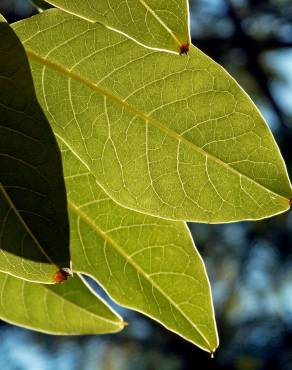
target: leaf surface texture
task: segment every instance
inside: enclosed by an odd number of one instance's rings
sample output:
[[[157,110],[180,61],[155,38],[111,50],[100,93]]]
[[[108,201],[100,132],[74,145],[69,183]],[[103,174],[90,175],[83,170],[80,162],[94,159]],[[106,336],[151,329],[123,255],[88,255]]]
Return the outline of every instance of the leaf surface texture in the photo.
[[[182,44],[190,43],[188,11],[188,0],[88,0],[84,1],[72,0],[50,0],[47,2],[65,11],[73,14],[92,22],[97,22],[102,24],[117,31],[125,34],[147,47],[165,49],[178,53]]]
[[[203,262],[193,243],[191,236],[185,223],[165,220],[141,214],[121,207],[112,201],[97,185],[94,177],[69,148],[60,141],[65,171],[71,228],[71,249],[73,269],[91,276],[97,280],[117,303],[145,314],[158,321],[166,327],[207,351],[213,352],[219,346],[209,283]]]
[[[92,292],[88,285],[77,275],[65,282],[57,285],[39,284],[29,282],[4,273],[0,273],[0,316],[4,321],[31,329],[50,334],[58,334],[62,335],[77,334],[99,334],[115,332],[122,330],[124,326],[122,319],[102,300],[96,294]]]
[[[24,44],[30,60],[39,98],[56,133],[80,158],[110,197],[123,206],[146,213],[165,218],[214,223],[259,219],[283,212],[288,209],[292,191],[283,159],[268,127],[253,103],[233,79],[218,65],[193,46],[188,56],[179,56],[147,49],[120,34],[57,10],[53,10],[19,23],[14,27]]]

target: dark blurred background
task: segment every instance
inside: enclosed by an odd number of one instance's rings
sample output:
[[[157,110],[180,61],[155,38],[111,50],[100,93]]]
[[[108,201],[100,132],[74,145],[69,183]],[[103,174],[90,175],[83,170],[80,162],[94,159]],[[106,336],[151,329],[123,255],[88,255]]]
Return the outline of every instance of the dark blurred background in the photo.
[[[211,282],[221,345],[214,358],[141,315],[123,309],[119,311],[131,325],[118,335],[72,337],[55,337],[29,331],[0,322],[0,369],[13,370],[194,370],[222,369],[231,370],[292,370],[292,216],[291,212],[267,220],[223,225],[209,225],[195,224],[189,225],[195,237],[196,243],[206,263]],[[190,4],[192,37],[193,43],[226,68],[240,83],[252,97],[270,125],[286,161],[290,175],[292,175],[292,71],[292,0],[192,0]],[[27,17],[36,12],[29,0],[0,0],[0,11],[11,22]]]

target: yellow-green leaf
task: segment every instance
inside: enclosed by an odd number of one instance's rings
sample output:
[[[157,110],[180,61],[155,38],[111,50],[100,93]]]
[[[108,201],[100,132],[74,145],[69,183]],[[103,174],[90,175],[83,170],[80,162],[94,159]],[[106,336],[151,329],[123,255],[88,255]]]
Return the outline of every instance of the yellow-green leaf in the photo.
[[[83,18],[91,22],[97,22],[117,31],[125,34],[144,45],[153,48],[165,49],[179,53],[182,44],[190,43],[188,11],[188,0],[121,0],[89,0],[85,1],[73,0],[48,0],[47,2],[65,11]]]
[[[80,279],[77,275],[62,284],[54,285],[48,285],[32,283],[1,272],[0,273],[0,318],[8,322],[16,325],[50,334],[99,334],[116,332],[123,329],[124,324],[120,316],[113,311],[110,307],[93,292],[83,279]]]
[[[192,241],[189,231],[183,222],[168,221],[141,214],[121,207],[113,202],[97,185],[94,177],[71,150],[64,143],[61,147],[65,173],[71,228],[71,250],[73,270],[81,272],[91,276],[99,282],[116,302],[126,307],[137,310],[158,321],[166,327],[207,351],[214,352],[218,345],[218,340],[209,283],[203,262]]]
[[[261,115],[250,99],[225,70],[193,46],[188,55],[181,56],[146,49],[126,37],[99,24],[94,24],[57,10],[52,10],[16,24],[15,29],[23,42],[30,60],[38,96],[56,133],[76,154],[111,198],[123,206],[146,213],[165,218],[214,223],[260,219],[286,211],[290,206],[289,200],[292,196],[291,186],[283,160],[269,128]]]

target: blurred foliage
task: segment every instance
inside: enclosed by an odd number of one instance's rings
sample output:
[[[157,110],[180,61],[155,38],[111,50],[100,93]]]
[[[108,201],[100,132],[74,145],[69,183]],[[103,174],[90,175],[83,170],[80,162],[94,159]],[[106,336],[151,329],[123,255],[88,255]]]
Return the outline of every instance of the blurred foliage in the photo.
[[[51,337],[2,324],[0,332],[0,368],[15,369],[45,370],[49,369],[92,370],[192,370],[196,369],[253,370],[292,370],[292,214],[288,213],[269,219],[252,223],[248,222],[213,226],[198,224],[189,225],[196,238],[196,243],[204,258],[211,281],[221,343],[214,359],[148,319],[132,312],[122,310],[123,315],[133,323],[120,334],[111,336],[70,338],[62,337]],[[290,173],[292,175],[292,152],[290,148],[292,140],[292,11],[291,0],[194,0],[190,2],[192,37],[193,43],[226,68],[242,85],[255,101],[269,123],[277,139]],[[10,22],[28,16],[35,11],[28,0],[0,0],[0,10]],[[30,366],[33,358],[34,367]]]

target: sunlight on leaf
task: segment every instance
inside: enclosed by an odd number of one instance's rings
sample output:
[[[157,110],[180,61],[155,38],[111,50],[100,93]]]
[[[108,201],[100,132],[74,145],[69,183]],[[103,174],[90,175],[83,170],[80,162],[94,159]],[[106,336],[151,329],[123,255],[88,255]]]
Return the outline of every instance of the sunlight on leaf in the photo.
[[[165,49],[179,53],[182,44],[190,43],[188,11],[188,1],[186,0],[122,0],[89,0],[85,1],[71,0],[48,0],[47,2],[63,10],[83,18],[89,21],[100,23],[117,31],[124,33],[138,42],[146,46],[153,48]]]
[[[146,49],[125,37],[98,24],[93,24],[57,10],[53,10],[20,22],[14,26],[24,44],[31,63],[38,96],[57,135],[74,151],[110,197],[123,206],[164,218],[214,223],[262,219],[285,211],[290,208],[289,200],[292,196],[291,186],[281,154],[267,125],[250,99],[230,76],[217,64],[193,46],[188,56],[178,56]]]
[[[158,321],[166,327],[207,351],[213,352],[218,347],[218,340],[209,283],[203,262],[192,241],[189,231],[184,223],[164,220],[128,210],[117,205],[97,186],[95,179],[65,144],[61,145],[66,179],[71,227],[71,249],[73,269],[91,276],[97,280],[117,303],[145,314]]]
[[[124,324],[120,316],[117,314],[102,300],[91,290],[85,281],[76,275],[65,283],[57,285],[47,285],[31,283],[4,273],[0,273],[0,318],[7,322],[46,333],[51,334],[99,334],[116,332],[123,329]]]

